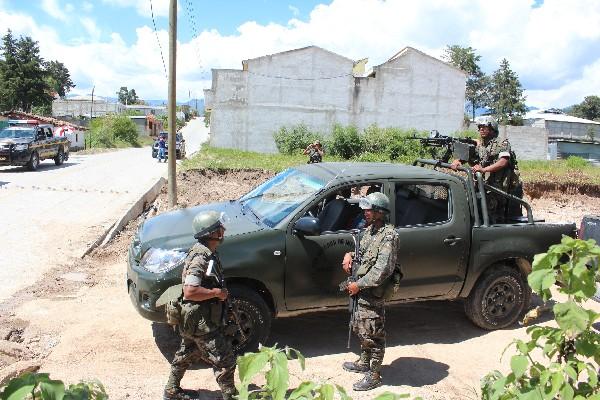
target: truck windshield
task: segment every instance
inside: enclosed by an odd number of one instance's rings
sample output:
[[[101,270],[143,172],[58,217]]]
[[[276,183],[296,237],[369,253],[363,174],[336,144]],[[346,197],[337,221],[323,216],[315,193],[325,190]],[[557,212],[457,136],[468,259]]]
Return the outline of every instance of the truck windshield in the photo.
[[[0,131],[0,138],[31,138],[35,136],[35,130],[33,129],[21,129],[7,128]]]
[[[291,168],[282,172],[259,186],[239,199],[243,211],[247,209],[268,226],[273,227],[288,215],[307,199],[324,187],[325,183],[318,178]]]

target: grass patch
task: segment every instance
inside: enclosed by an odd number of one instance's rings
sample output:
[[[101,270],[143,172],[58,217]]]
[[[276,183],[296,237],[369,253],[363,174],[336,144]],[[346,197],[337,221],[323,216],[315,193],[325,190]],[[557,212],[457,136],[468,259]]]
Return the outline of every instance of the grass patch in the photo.
[[[300,154],[295,155],[275,154],[266,154],[254,152],[231,149],[217,148],[203,145],[200,151],[191,158],[184,159],[181,165],[184,170],[205,168],[210,169],[257,169],[275,172],[279,172],[289,167],[306,163],[308,156]],[[338,158],[326,157],[327,161],[343,161]]]
[[[295,155],[275,154],[265,154],[253,152],[211,147],[204,144],[201,149],[194,157],[183,160],[181,167],[185,170],[206,168],[211,169],[256,169],[270,171],[277,173],[289,167],[306,163],[307,156],[300,154]],[[600,168],[594,166],[585,160],[577,159],[567,159],[569,160],[546,161],[519,161],[519,167],[522,179],[527,183],[546,182],[575,185],[582,184],[600,185]],[[370,161],[391,162],[380,154],[365,154],[351,161]],[[325,154],[324,161],[346,161],[341,158]],[[407,164],[412,164],[412,160],[400,159]]]
[[[564,160],[559,160],[547,161],[543,160],[529,161],[524,160],[519,162],[519,167],[523,181],[528,183],[539,182],[549,182],[574,185],[585,184],[600,185],[600,168],[594,166],[590,163],[577,157]]]

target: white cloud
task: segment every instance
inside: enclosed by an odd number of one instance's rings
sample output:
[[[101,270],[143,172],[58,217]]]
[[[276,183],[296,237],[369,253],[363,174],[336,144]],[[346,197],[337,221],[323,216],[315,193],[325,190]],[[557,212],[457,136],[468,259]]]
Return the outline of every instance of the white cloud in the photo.
[[[135,8],[137,13],[145,17],[150,17],[153,11],[154,16],[157,17],[157,16],[168,17],[169,13],[169,0],[102,0],[105,4],[109,4],[113,6],[120,7],[131,7]]]
[[[80,23],[81,23],[88,34],[92,42],[93,41],[98,41],[100,37],[101,33],[101,31],[98,27],[96,23],[92,18],[86,17],[81,17],[80,19]]]
[[[65,6],[65,11],[68,13],[72,13],[75,9],[75,8],[71,3],[67,3]]]
[[[57,0],[42,0],[42,8],[46,13],[55,18],[63,21],[67,21],[67,17],[64,11],[60,7]]]
[[[190,42],[180,43],[178,49],[178,91],[180,99],[188,99],[188,90],[201,94],[202,89],[210,86],[210,68],[241,68],[241,60],[314,44],[353,59],[368,57],[372,66],[381,63],[405,46],[412,46],[438,58],[447,45],[473,46],[482,57],[481,64],[486,73],[497,69],[500,59],[506,58],[526,89],[527,105],[561,107],[581,102],[586,95],[600,94],[600,0],[545,0],[541,6],[532,9],[533,1],[513,0],[498,1],[482,0],[437,0],[433,2],[418,2],[371,0],[335,0],[327,5],[319,5],[313,9],[307,20],[291,19],[285,24],[247,22],[239,26],[235,35],[222,35],[216,30],[205,30]],[[102,42],[100,32],[93,20],[81,20],[89,37],[72,45],[58,43],[56,32],[24,15],[3,13],[0,7],[0,20],[7,21],[15,34],[27,34],[38,40],[44,58],[62,60],[70,70],[78,90],[84,92],[95,83],[97,94],[111,96],[121,86],[134,87],[142,99],[166,98],[167,84],[156,37],[149,26],[137,27],[135,43],[127,45],[116,32]],[[150,16],[149,0],[102,0],[108,4],[135,8],[139,14]],[[168,15],[168,0],[152,0],[155,16]],[[168,39],[166,30],[161,30],[159,35],[166,63],[168,63]],[[57,5],[56,1],[44,0],[46,5]]]
[[[90,12],[93,10],[94,6],[93,4],[88,1],[84,1],[81,3],[81,7],[84,12]]]
[[[292,12],[293,16],[295,17],[299,16],[300,12],[300,11],[297,7],[290,5],[288,5],[288,9]]]

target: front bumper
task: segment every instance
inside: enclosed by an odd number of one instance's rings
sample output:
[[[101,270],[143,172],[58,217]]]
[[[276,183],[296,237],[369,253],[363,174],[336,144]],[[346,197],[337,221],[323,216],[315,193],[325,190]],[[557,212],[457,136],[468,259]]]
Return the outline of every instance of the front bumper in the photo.
[[[31,157],[31,153],[25,149],[20,151],[0,151],[0,166],[16,165],[21,166],[26,165],[29,161]]]
[[[156,302],[163,292],[170,287],[181,283],[181,268],[176,268],[168,272],[160,274],[152,273],[141,268],[138,262],[134,256],[134,249],[133,242],[128,251],[126,284],[129,296],[132,303],[137,312],[143,317],[149,320],[157,322],[166,322],[166,318],[164,306],[157,307]]]

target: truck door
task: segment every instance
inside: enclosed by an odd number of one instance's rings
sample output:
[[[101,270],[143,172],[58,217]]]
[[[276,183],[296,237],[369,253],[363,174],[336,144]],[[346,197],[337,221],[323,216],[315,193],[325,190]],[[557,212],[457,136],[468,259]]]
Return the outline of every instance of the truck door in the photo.
[[[393,211],[392,217],[400,237],[399,261],[404,275],[400,288],[394,299],[398,300],[425,297],[447,296],[456,284],[461,286],[468,261],[468,250],[470,246],[470,214],[465,190],[458,181],[425,181],[421,180],[412,182],[408,181],[395,181],[394,195],[391,200]]]
[[[334,188],[323,194],[310,205],[298,214],[289,226],[286,238],[285,296],[287,310],[296,310],[336,306],[347,304],[348,300],[347,294],[339,291],[339,283],[348,278],[341,265],[344,254],[354,250],[354,243],[349,229],[358,227],[362,219],[362,212],[358,206],[358,198],[365,195],[369,189],[380,191],[384,184],[380,182],[360,182]],[[293,231],[293,223],[303,216],[313,216],[319,218],[323,231],[319,236],[304,236]]]

